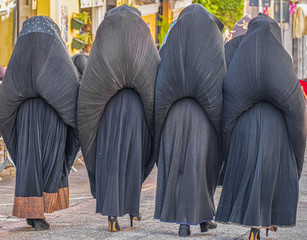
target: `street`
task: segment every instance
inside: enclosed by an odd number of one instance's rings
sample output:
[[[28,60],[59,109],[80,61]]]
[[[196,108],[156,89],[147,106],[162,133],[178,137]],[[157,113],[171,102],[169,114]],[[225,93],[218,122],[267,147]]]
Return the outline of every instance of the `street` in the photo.
[[[107,217],[95,213],[95,201],[90,194],[89,185],[87,174],[85,167],[81,165],[75,165],[78,171],[70,173],[70,208],[49,214],[45,214],[47,220],[51,225],[50,230],[36,232],[34,229],[27,225],[25,219],[18,219],[12,216],[15,176],[2,176],[0,183],[0,239],[72,239],[74,240],[81,239],[171,239],[178,238],[178,229],[179,225],[171,223],[164,223],[153,219],[155,202],[156,180],[157,169],[155,168],[149,177],[143,185],[141,197],[141,205],[142,219],[140,222],[134,221],[134,227],[130,227],[129,215],[119,218],[119,223],[122,231],[115,233],[111,233],[107,231]],[[261,230],[261,239],[306,239],[307,229],[307,161],[305,156],[305,163],[302,177],[300,181],[300,194],[297,218],[297,226],[292,228],[279,228],[276,233],[270,232],[268,238],[265,237],[265,229]],[[201,234],[198,226],[191,226],[192,234],[188,239],[248,239],[250,229],[233,225],[218,224],[217,229],[211,230],[207,233]],[[221,189],[222,188],[218,188],[215,195],[215,204],[217,205]]]

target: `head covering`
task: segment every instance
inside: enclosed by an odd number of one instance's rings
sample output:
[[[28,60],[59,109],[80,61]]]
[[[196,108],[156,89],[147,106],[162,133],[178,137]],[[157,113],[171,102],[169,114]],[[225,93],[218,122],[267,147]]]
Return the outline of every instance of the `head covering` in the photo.
[[[238,21],[228,35],[225,41],[225,59],[227,67],[227,69],[229,65],[243,37],[246,33],[248,29],[248,24],[250,21],[251,20],[247,14],[243,17],[243,18]]]
[[[262,101],[270,103],[282,111],[285,117],[289,134],[293,147],[297,163],[298,174],[301,173],[304,159],[305,141],[305,128],[304,117],[305,105],[301,87],[293,70],[291,58],[281,43],[281,32],[277,22],[262,13],[258,16],[250,21],[247,33],[245,34],[230,63],[228,69],[224,82],[223,91],[224,91],[223,114],[223,144],[225,156],[227,158],[231,134],[234,126],[240,115],[257,103]]]
[[[83,154],[89,174],[95,170],[95,162],[97,134],[100,122],[106,106],[110,99],[119,91],[124,88],[130,88],[137,92],[143,102],[146,119],[151,133],[153,137],[154,92],[157,69],[160,61],[159,55],[148,27],[141,17],[139,11],[126,5],[123,5],[106,13],[104,20],[99,26],[93,46],[91,50],[81,83],[78,102],[78,132]]]
[[[84,71],[88,58],[88,56],[82,53],[78,53],[80,54],[75,54],[72,58],[72,60],[76,68],[78,74],[79,80],[80,82]]]
[[[56,24],[48,17],[42,16],[38,16],[29,19],[24,22],[22,29],[9,62],[5,78],[0,87],[0,130],[9,149],[10,153],[16,152],[12,148],[16,147],[15,140],[15,133],[16,129],[15,125],[16,117],[19,107],[27,100],[31,98],[41,98],[53,108],[61,118],[65,124],[76,129],[76,123],[77,97],[79,86],[75,69],[67,50],[60,36],[60,31]]]
[[[157,139],[159,139],[159,135],[169,110],[173,103],[178,100],[185,97],[191,97],[197,100],[201,105],[218,132],[220,125],[222,101],[222,96],[221,92],[223,79],[226,72],[226,68],[224,58],[224,50],[222,36],[221,32],[223,28],[223,25],[218,18],[207,11],[204,7],[199,4],[193,4],[184,9],[179,16],[177,21],[170,32],[167,40],[160,52],[161,57],[161,61],[158,72],[156,90],[155,124]]]
[[[239,36],[243,35],[247,32],[248,28],[248,25],[251,19],[247,13],[246,15],[237,22],[236,23],[232,29],[229,33],[226,39],[225,40],[226,43]]]

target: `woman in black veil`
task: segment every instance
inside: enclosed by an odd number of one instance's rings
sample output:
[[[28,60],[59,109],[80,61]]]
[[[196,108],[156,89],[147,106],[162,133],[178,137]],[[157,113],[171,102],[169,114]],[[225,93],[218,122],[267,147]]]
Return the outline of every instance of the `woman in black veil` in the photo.
[[[250,21],[247,33],[242,37],[236,50],[232,55],[223,87],[224,98],[223,103],[222,125],[224,154],[227,164],[221,196],[216,216],[216,220],[221,222],[238,224],[251,227],[250,240],[260,239],[260,228],[266,228],[275,231],[277,226],[288,227],[295,225],[299,190],[298,183],[302,170],[306,140],[304,122],[305,103],[300,85],[293,70],[291,58],[281,44],[281,32],[277,23],[266,15],[261,14]]]
[[[60,36],[60,31],[54,22],[49,17],[39,16],[31,18],[24,23],[9,63],[6,74],[0,89],[0,129],[9,152],[17,168],[16,175],[15,196],[13,210],[13,215],[20,218],[26,218],[28,223],[37,230],[44,230],[49,229],[49,224],[45,219],[44,212],[48,213],[69,207],[68,179],[67,175],[79,147],[76,131],[76,117],[77,97],[79,85],[74,67],[67,50]]]
[[[119,231],[120,229],[117,217],[129,214],[132,226],[134,218],[140,220],[140,196],[142,183],[150,172],[153,165],[152,157],[153,133],[154,89],[157,70],[160,59],[149,29],[137,9],[123,5],[107,12],[104,19],[99,28],[82,78],[78,104],[78,129],[79,137],[90,180],[92,193],[96,200],[96,212],[108,216],[109,231]]]
[[[182,11],[177,21],[171,30],[165,44],[160,51],[161,59],[157,77],[155,99],[155,157],[158,167],[155,218],[167,222],[174,222],[180,224],[179,231],[179,236],[187,236],[191,234],[189,225],[196,225],[200,224],[201,232],[207,232],[208,228],[217,227],[212,221],[215,214],[215,210],[213,197],[217,184],[221,163],[220,159],[219,136],[222,102],[222,84],[226,71],[222,34],[223,24],[213,15],[200,5],[193,4]]]

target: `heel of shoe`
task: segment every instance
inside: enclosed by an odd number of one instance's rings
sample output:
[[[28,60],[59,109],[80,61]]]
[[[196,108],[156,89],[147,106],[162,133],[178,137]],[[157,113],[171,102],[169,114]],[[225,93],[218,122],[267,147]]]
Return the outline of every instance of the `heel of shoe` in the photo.
[[[108,219],[108,227],[109,225],[108,231],[111,232],[116,232],[120,230],[119,223],[118,225],[117,217],[113,217],[109,216]]]
[[[266,237],[268,237],[269,230],[270,231],[276,232],[277,231],[277,227],[273,226],[272,226],[268,228],[266,228]]]
[[[209,228],[209,226],[207,222],[204,222],[200,223],[200,229],[201,233],[207,232]]]
[[[190,229],[190,225],[184,224],[180,224],[179,231],[178,233],[180,237],[186,237],[190,235],[191,233]]]
[[[133,220],[134,216],[130,214],[129,213],[130,219],[130,226],[133,227]]]
[[[34,226],[33,219],[26,219],[28,225],[29,225],[34,228]]]
[[[48,230],[50,228],[50,224],[44,219],[32,219],[33,225],[35,229],[35,231],[37,231]]]
[[[129,214],[130,218],[130,226],[133,227],[133,220],[140,221],[141,221],[141,216],[137,217],[132,215],[133,214]]]
[[[256,228],[251,228],[249,239],[250,240],[260,240],[260,229]]]

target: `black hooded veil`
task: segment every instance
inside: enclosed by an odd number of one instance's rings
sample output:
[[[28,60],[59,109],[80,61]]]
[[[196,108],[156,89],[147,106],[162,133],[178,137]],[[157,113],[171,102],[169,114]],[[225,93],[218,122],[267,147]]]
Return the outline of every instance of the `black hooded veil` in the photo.
[[[79,54],[75,54],[72,58],[72,60],[74,64],[78,75],[79,81],[81,81],[82,75],[83,75],[86,64],[87,64],[88,56],[82,53],[77,53]]]
[[[161,56],[161,61],[158,72],[155,97],[155,157],[158,167],[157,191],[156,196],[155,218],[164,221],[191,225],[212,220],[215,213],[213,197],[216,187],[221,163],[219,153],[219,136],[222,102],[222,84],[226,71],[223,41],[221,32],[223,25],[217,18],[200,5],[194,4],[183,10],[170,32],[167,40],[160,52]]]
[[[238,21],[230,32],[225,41],[226,41],[225,46],[225,59],[227,67],[227,69],[229,65],[241,41],[246,33],[248,28],[248,24],[250,21],[251,20],[248,15],[246,15]]]
[[[14,206],[13,215],[18,217],[44,219],[44,213],[68,207],[69,199],[68,192],[67,171],[79,147],[76,131],[76,117],[77,97],[79,85],[74,67],[60,35],[59,30],[55,23],[48,17],[38,16],[25,21],[9,63],[5,78],[0,88],[0,128],[7,148],[17,168]]]
[[[139,201],[142,182],[145,178],[145,172],[149,173],[151,169],[146,168],[147,164],[152,162],[154,95],[155,80],[158,66],[160,59],[149,30],[142,18],[139,11],[126,5],[123,5],[106,13],[105,17],[98,30],[84,73],[81,83],[78,105],[78,132],[83,154],[89,174],[92,194],[97,200],[97,212],[109,216],[121,216],[128,213],[139,217]]]
[[[304,118],[305,104],[300,85],[293,70],[291,58],[281,44],[280,28],[276,22],[265,15],[261,14],[249,23],[248,31],[244,36],[230,63],[223,87],[224,97],[222,127],[224,152],[227,164],[223,187],[216,218],[217,221],[233,223],[249,226],[259,226],[263,227],[278,226],[295,226],[298,197],[298,182],[302,169],[306,139],[304,124]]]

